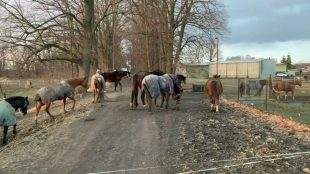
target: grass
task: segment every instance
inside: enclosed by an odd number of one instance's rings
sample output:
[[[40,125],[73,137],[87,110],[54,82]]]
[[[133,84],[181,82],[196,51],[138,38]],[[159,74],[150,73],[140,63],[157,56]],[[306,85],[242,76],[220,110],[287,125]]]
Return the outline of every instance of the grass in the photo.
[[[3,86],[3,89],[7,96],[7,97],[14,96],[28,96],[29,98],[33,98],[37,90],[36,88],[20,88],[17,86]],[[0,93],[1,98],[5,97]]]
[[[288,100],[284,101],[283,96],[280,101],[273,99],[268,100],[267,111],[274,114],[281,115],[285,117],[289,118],[295,121],[307,124],[310,124],[310,84],[309,82],[303,83],[302,87],[296,87],[295,94],[296,99],[294,102],[291,98],[291,93],[289,93]],[[223,90],[223,96],[228,99],[237,100],[238,98],[238,89],[237,85],[238,81],[237,79],[221,79],[222,84],[224,89]],[[252,104],[261,110],[265,110],[265,87],[261,96],[254,97],[253,94],[249,97],[245,95],[241,98],[240,96],[240,101],[245,104]],[[193,84],[204,84],[208,79],[191,79],[187,79],[188,85]]]

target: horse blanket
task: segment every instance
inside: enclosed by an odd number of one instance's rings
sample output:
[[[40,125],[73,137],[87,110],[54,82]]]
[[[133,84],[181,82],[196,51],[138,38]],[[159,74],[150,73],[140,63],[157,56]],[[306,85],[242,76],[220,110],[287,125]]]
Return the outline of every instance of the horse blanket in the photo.
[[[96,79],[101,83],[104,85],[104,90],[105,88],[105,80],[103,76],[101,74],[97,73],[95,74],[91,77],[90,88],[86,91],[91,92],[95,92],[93,91],[97,90],[95,85],[95,81]]]
[[[157,98],[160,96],[161,92],[166,92],[170,94],[173,94],[174,90],[174,83],[172,78],[170,75],[166,74],[162,76],[159,76],[151,74],[146,76],[145,76],[143,80],[142,81],[143,87],[142,87],[143,89],[148,91],[150,94],[152,98]],[[145,88],[146,86],[146,90]]]
[[[67,97],[74,95],[74,90],[67,82],[63,81],[62,82],[45,87],[42,88],[38,90],[37,94],[39,95],[43,103],[49,103],[58,100],[60,100]]]
[[[0,102],[0,126],[12,126],[16,124],[16,122],[15,109],[10,105],[12,104],[10,104],[4,100],[3,100],[1,101]]]
[[[263,89],[264,85],[266,85],[266,80],[248,80],[248,82],[247,80],[245,84],[245,82],[241,82],[239,86],[239,88],[241,92],[241,94],[245,94],[243,93],[246,92],[246,94],[250,95],[251,92],[249,91],[253,90],[256,91],[256,95],[261,95],[261,93]],[[246,86],[246,90],[245,92],[245,88]]]

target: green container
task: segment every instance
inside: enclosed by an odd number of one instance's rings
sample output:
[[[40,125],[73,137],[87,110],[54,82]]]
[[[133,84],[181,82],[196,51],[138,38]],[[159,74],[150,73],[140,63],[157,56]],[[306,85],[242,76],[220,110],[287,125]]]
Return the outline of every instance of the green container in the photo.
[[[192,89],[193,92],[203,92],[204,85],[203,87],[203,85],[193,84]]]

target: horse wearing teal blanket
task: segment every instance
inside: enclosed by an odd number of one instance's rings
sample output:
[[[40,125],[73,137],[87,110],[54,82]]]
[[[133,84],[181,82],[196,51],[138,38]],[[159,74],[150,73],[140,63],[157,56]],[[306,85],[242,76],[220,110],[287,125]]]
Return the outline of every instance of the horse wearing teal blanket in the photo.
[[[12,97],[4,99],[5,100],[0,101],[0,126],[2,126],[4,127],[3,136],[3,144],[6,144],[7,142],[7,136],[8,128],[9,126],[13,126],[13,131],[14,137],[17,133],[16,126],[16,118],[15,113],[19,108],[24,115],[27,114],[28,105],[29,105],[28,97],[15,96],[17,97]]]

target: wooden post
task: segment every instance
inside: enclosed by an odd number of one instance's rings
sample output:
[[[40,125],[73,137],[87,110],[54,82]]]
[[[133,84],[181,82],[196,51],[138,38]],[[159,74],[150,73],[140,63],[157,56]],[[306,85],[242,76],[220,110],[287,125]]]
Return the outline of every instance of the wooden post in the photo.
[[[239,89],[240,80],[241,79],[237,78],[237,81],[238,85],[237,83],[238,96],[238,102],[240,99],[240,87]]]
[[[268,86],[270,86],[271,80],[270,82],[271,77],[271,73],[269,76],[269,80],[268,78],[266,86],[265,99],[265,110],[268,111]]]

